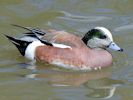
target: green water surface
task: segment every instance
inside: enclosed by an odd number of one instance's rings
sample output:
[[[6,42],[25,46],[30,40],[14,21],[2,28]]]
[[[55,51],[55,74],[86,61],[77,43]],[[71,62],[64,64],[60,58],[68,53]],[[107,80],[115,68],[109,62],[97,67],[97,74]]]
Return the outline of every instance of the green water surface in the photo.
[[[133,48],[133,0],[0,0],[0,100],[103,100],[133,100],[133,52],[132,54]],[[110,29],[114,37],[114,41],[118,44],[124,49],[124,53],[110,51],[113,56],[113,65],[108,68],[96,71],[86,72],[75,72],[57,68],[53,66],[45,64],[35,64],[35,66],[31,66],[29,61],[22,57],[14,46],[5,38],[3,34],[7,34],[13,36],[19,35],[21,33],[25,32],[25,30],[14,27],[9,24],[16,24],[25,26],[36,27],[45,29],[49,29],[51,28],[59,30],[64,30],[70,32],[79,36],[82,36],[90,29],[97,26],[102,26],[106,27]]]

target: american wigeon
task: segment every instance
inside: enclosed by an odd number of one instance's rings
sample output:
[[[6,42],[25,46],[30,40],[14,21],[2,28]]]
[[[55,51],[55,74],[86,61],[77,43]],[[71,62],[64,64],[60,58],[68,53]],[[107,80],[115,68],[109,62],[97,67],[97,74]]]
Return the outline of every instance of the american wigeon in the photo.
[[[96,28],[90,30],[85,34],[83,38],[81,38],[73,34],[63,31],[50,30],[46,31],[38,29],[33,29],[29,27],[27,27],[17,26],[20,27],[24,28],[31,31],[27,33],[26,32],[24,36],[17,38],[6,35],[6,36],[18,49],[22,55],[31,60],[35,60],[51,64],[70,69],[78,70],[82,70],[101,69],[102,67],[106,67],[111,65],[112,63],[112,56],[107,50],[107,48],[114,49],[112,50],[119,51],[124,51],[114,43],[113,40],[111,32],[107,29],[103,27],[94,27]]]

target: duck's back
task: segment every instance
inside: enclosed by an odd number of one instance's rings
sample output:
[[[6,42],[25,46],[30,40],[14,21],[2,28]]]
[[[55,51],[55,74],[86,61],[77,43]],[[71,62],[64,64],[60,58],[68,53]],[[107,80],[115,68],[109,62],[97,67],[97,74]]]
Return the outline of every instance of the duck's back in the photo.
[[[45,36],[43,38],[51,42],[63,44],[68,45],[72,47],[80,47],[85,46],[85,45],[81,39],[79,39],[81,38],[77,36],[64,31],[49,30],[48,31],[47,35],[46,33]]]

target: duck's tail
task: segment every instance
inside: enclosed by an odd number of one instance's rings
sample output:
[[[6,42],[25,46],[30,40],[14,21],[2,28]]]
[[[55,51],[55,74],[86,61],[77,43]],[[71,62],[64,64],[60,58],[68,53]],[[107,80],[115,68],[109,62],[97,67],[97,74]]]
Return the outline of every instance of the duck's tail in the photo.
[[[28,46],[30,44],[35,41],[28,41],[22,40],[18,38],[13,37],[6,35],[5,35],[17,48],[23,57],[24,55],[25,57],[25,53],[26,49]],[[45,40],[42,40],[38,38],[38,42],[39,41],[43,44],[50,46],[53,46],[53,44]]]
[[[25,51],[27,47],[31,42],[32,44],[32,42],[21,40],[7,35],[5,35],[17,48],[23,57],[24,55],[25,57]]]
[[[31,32],[25,33],[24,34],[28,35],[26,36],[36,37],[37,36],[39,38],[43,37],[46,33],[47,32],[43,32],[45,31],[38,28],[36,28],[26,27],[14,24],[10,24],[16,27],[19,27],[27,30]]]

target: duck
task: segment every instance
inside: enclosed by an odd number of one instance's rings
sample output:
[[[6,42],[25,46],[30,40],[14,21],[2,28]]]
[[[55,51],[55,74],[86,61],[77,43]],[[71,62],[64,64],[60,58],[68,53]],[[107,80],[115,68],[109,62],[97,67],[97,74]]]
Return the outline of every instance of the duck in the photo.
[[[36,61],[51,64],[62,68],[74,70],[95,70],[111,66],[113,61],[112,54],[107,50],[110,49],[121,52],[124,50],[118,46],[113,40],[112,34],[111,33],[107,28],[103,27],[95,27],[91,29],[82,37],[77,36],[73,34],[69,33],[65,31],[60,31],[52,29],[46,30],[41,29],[37,28],[26,27],[17,25],[12,25],[14,26],[23,28],[29,31],[22,34],[24,35],[20,37],[14,37],[7,35],[5,35],[7,39],[9,39],[17,48],[22,56],[32,61]]]

